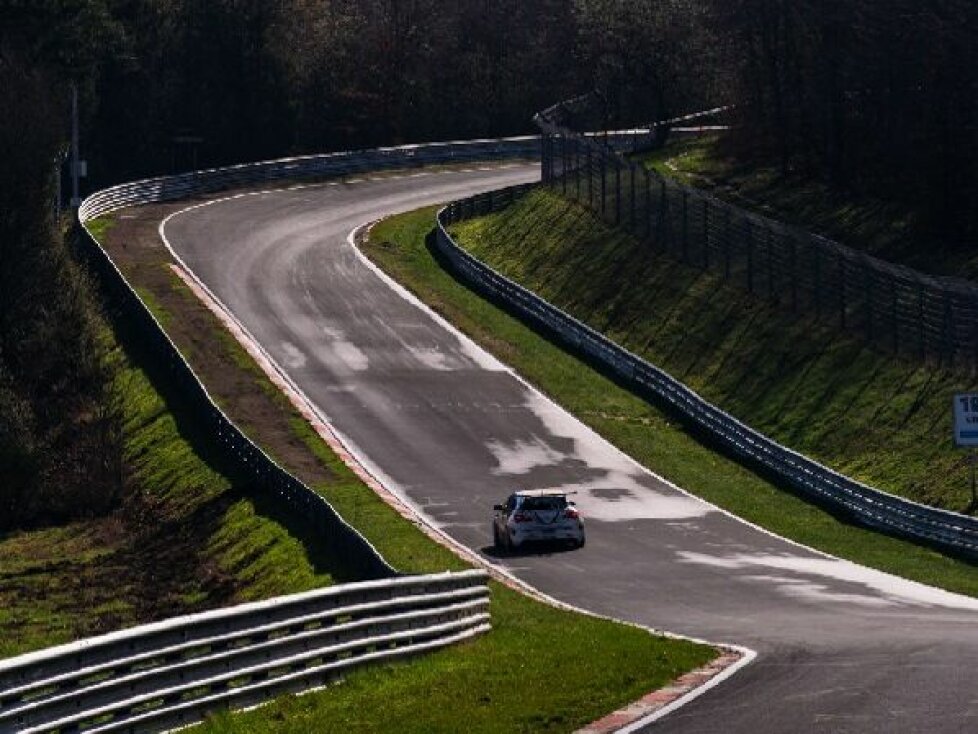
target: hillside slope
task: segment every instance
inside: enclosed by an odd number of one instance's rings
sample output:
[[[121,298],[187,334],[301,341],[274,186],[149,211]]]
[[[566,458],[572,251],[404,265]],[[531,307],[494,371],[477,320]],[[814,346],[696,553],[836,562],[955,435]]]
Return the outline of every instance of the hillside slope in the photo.
[[[683,266],[643,247],[637,240],[602,223],[583,208],[545,191],[534,192],[503,212],[457,225],[456,230],[470,252],[515,280],[674,375],[714,403],[781,442],[862,481],[915,500],[962,512],[970,503],[968,473],[950,440],[950,394],[976,388],[978,380],[964,373],[902,361],[874,351],[816,321],[784,313],[711,275]]]

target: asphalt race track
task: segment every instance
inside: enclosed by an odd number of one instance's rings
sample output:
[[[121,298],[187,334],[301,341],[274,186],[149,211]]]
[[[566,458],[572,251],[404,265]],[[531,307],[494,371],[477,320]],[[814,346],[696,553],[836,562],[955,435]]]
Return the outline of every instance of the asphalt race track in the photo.
[[[978,601],[946,593],[808,551],[753,528],[657,479],[521,382],[501,364],[457,336],[400,295],[361,260],[346,239],[352,228],[380,216],[536,178],[537,167],[513,166],[497,170],[443,171],[273,192],[224,200],[174,215],[164,227],[170,245],[286,371],[376,475],[457,540],[487,554],[491,545],[490,508],[514,487],[563,487],[578,490],[578,503],[588,520],[588,544],[582,550],[494,559],[546,593],[594,611],[709,640],[746,645],[758,652],[758,659],[730,679],[652,726],[662,732],[978,732]]]

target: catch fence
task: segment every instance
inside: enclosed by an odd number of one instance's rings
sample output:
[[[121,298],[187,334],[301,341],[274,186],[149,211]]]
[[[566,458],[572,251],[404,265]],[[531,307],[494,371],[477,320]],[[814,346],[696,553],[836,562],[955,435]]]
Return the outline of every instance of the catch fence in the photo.
[[[671,180],[625,157],[598,134],[582,132],[605,123],[590,95],[556,105],[538,114],[536,120],[542,132],[542,178],[546,186],[589,208],[609,224],[626,229],[656,251],[723,278],[785,309],[811,314],[894,354],[951,365],[978,366],[978,287],[962,279],[933,276],[884,261],[831,240],[742,209],[696,189]],[[665,136],[653,126],[631,139],[636,144],[661,142]]]

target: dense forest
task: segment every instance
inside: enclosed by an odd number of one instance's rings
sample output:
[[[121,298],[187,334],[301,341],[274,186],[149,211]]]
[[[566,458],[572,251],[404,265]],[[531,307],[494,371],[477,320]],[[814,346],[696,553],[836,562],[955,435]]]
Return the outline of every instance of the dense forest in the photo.
[[[965,0],[322,0],[8,0],[0,5],[0,58],[7,69],[43,70],[48,104],[62,107],[61,120],[67,122],[67,82],[78,82],[82,92],[83,143],[95,183],[189,167],[195,147],[200,166],[286,154],[430,140],[533,132],[532,113],[557,100],[595,88],[649,119],[716,104],[737,104],[739,124],[733,135],[743,156],[772,156],[787,170],[802,169],[839,187],[886,184],[892,194],[956,220],[974,199],[978,137],[978,4]]]
[[[68,141],[70,88],[80,92],[83,158],[89,160],[89,189],[144,175],[284,155],[420,141],[531,133],[533,113],[557,100],[597,88],[625,123],[643,122],[721,104],[736,105],[727,147],[738,157],[775,163],[785,173],[821,180],[840,191],[872,192],[910,207],[962,248],[978,236],[978,7],[972,0],[292,0],[0,0],[0,89],[5,103],[0,125],[0,445],[0,525],[28,524],[68,516],[77,505],[96,511],[118,493],[112,442],[118,428],[104,405],[108,371],[99,352],[96,322],[83,276],[66,249],[51,206]],[[81,498],[51,503],[44,495]]]

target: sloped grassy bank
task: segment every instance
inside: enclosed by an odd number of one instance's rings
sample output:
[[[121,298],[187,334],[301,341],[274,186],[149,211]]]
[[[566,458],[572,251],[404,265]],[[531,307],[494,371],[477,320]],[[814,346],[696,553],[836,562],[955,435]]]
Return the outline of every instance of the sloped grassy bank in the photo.
[[[722,138],[706,136],[674,139],[661,149],[636,156],[643,164],[672,178],[696,187],[737,206],[830,238],[888,261],[905,265],[926,273],[978,280],[978,255],[974,246],[948,235],[940,222],[922,216],[907,205],[847,189],[837,189],[795,171],[783,172],[778,165],[763,160],[747,162],[730,155]]]
[[[950,405],[952,393],[976,388],[978,380],[968,374],[899,359],[867,348],[831,327],[762,301],[710,274],[673,262],[559,197],[540,190],[501,214],[459,225],[457,230],[472,253],[563,309],[660,366],[711,401],[773,438],[860,480],[911,499],[960,512],[971,502],[968,475],[950,441]]]
[[[108,515],[37,530],[11,533],[0,539],[0,658],[170,616],[332,584],[334,565],[316,539],[214,460],[182,411],[178,396],[160,394],[144,369],[125,354],[107,327],[102,333],[116,369],[112,395],[119,402],[124,421],[124,496],[121,506]]]
[[[947,415],[946,392],[962,376],[930,373],[920,367],[892,365],[893,370],[906,370],[888,391],[870,378],[888,373],[885,361],[810,324],[792,326],[775,320],[776,314],[713,281],[658,260],[583,210],[541,190],[496,215],[461,223],[453,229],[460,243],[483,260],[637,352],[642,353],[741,417],[749,409],[762,420],[747,419],[772,433],[771,427],[789,425],[791,438],[805,434],[820,438],[859,477],[872,480],[866,469],[893,471],[893,476],[910,466],[922,484],[934,470],[928,450],[915,450],[919,435],[932,436]],[[848,525],[701,446],[668,416],[630,394],[462,286],[443,270],[426,245],[435,210],[428,209],[383,221],[374,228],[365,252],[395,278],[608,439],[647,466],[689,490],[757,524],[814,547],[886,571],[967,594],[978,595],[978,575],[974,566],[931,550]],[[869,419],[907,425],[909,433],[903,440],[910,458],[864,429]],[[951,506],[968,502],[964,473],[960,492],[951,481],[944,501]],[[736,400],[718,400],[729,392]]]

